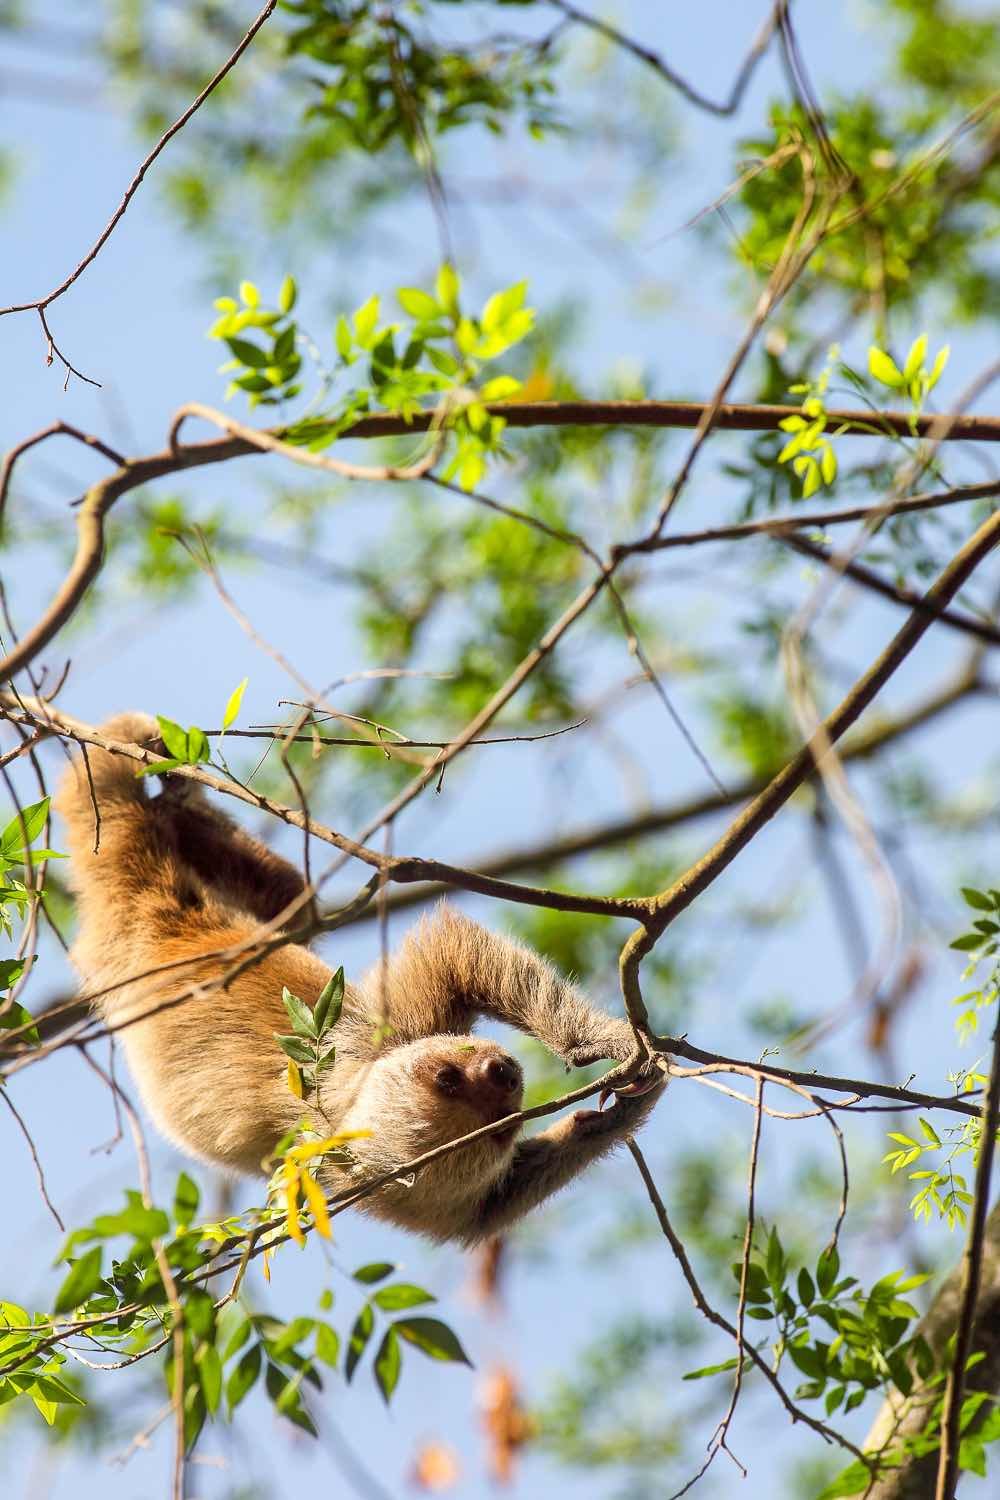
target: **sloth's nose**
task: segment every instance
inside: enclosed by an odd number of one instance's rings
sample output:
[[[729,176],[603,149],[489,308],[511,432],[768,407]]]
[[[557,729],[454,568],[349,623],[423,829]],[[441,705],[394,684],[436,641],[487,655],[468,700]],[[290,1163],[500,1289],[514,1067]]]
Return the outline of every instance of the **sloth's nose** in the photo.
[[[494,1055],[485,1060],[481,1067],[480,1076],[499,1094],[511,1096],[520,1089],[521,1082],[521,1072],[519,1066],[512,1058]]]

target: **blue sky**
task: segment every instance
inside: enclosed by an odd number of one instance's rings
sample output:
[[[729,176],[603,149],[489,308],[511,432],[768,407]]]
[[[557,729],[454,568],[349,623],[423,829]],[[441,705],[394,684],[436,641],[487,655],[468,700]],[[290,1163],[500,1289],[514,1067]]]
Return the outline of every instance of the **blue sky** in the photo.
[[[503,1318],[488,1318],[470,1302],[467,1266],[455,1251],[430,1248],[358,1218],[340,1218],[329,1266],[315,1247],[279,1257],[270,1293],[253,1281],[250,1295],[284,1313],[303,1312],[325,1284],[335,1288],[340,1326],[352,1305],[348,1270],[370,1257],[397,1258],[409,1277],[431,1288],[473,1355],[478,1373],[411,1362],[388,1416],[366,1375],[349,1391],[334,1377],[319,1405],[390,1494],[400,1495],[415,1444],[440,1437],[459,1449],[466,1467],[457,1494],[476,1500],[490,1491],[474,1411],[476,1386],[495,1360],[515,1364],[535,1398],[625,1306],[659,1320],[687,1304],[674,1263],[658,1244],[606,1265],[580,1253],[593,1240],[602,1209],[596,1191],[571,1208],[572,1192],[552,1211],[550,1235],[528,1233],[514,1253]],[[60,417],[136,453],[162,446],[172,410],[189,399],[220,403],[219,349],[204,338],[215,293],[199,253],[165,214],[154,169],[98,260],[51,312],[53,332],[72,360],[103,383],[99,391],[45,368],[38,321],[28,314],[0,320],[0,356],[6,376],[0,447]],[[478,232],[458,241],[474,286],[486,290],[527,275],[535,305],[550,306],[572,291],[591,303],[579,365],[597,393],[614,361],[655,371],[660,396],[707,395],[744,326],[740,310],[695,234],[676,231],[728,184],[732,126],[672,106],[671,119],[689,149],[664,161],[663,221],[641,231],[629,252],[661,299],[653,315],[613,254],[590,251],[569,219],[511,216],[481,203],[470,211]],[[89,64],[0,41],[1,141],[16,152],[18,173],[4,212],[1,303],[41,294],[64,275],[100,230],[144,151]],[[186,723],[214,722],[234,683],[249,675],[246,721],[266,718],[289,684],[204,591],[167,614],[136,595],[66,641],[75,663],[63,706],[92,721],[131,705],[168,713]],[[488,785],[477,772],[454,778],[442,799],[415,807],[397,834],[397,846],[458,859],[621,811],[623,793],[593,764],[566,768],[557,744],[529,758],[516,745],[495,751]],[[71,1222],[111,1205],[135,1174],[126,1143],[103,1150],[114,1129],[107,1094],[73,1054],[18,1077],[11,1093],[34,1131],[54,1199]],[[277,1425],[267,1405],[254,1397],[233,1434],[219,1425],[203,1436],[193,1493],[211,1500],[265,1479],[281,1500],[318,1485],[348,1495],[329,1434],[317,1446]],[[366,668],[340,595],[275,571],[232,575],[234,591],[309,680]],[[725,1051],[756,965],[773,966],[783,990],[833,1003],[850,981],[826,912],[748,954],[745,936],[720,935],[733,949],[728,983],[706,996],[694,1040]],[[618,12],[707,91],[723,92],[763,6],[720,0],[679,11],[635,2]],[[50,1466],[26,1427],[19,1428],[8,1469],[11,1496],[119,1500],[165,1494],[170,1442],[163,1431],[123,1466],[76,1454]],[[349,306],[371,291],[426,281],[438,257],[433,222],[423,203],[411,202],[404,233],[364,265],[334,249],[319,265],[247,265],[245,274],[267,286],[291,268],[320,312],[333,291]],[[2,1254],[5,1295],[41,1307],[52,1297],[56,1235],[41,1211],[30,1162],[10,1124],[6,1157],[8,1229]],[[800,34],[820,91],[876,73],[883,57],[868,6],[803,7]],[[12,503],[72,545],[69,502],[102,465],[66,443],[25,462]],[[675,1087],[647,1134],[650,1158],[668,1185],[672,1143],[714,1130],[727,1150],[742,1151],[749,1120],[705,1091]],[[807,832],[791,813],[765,835],[698,909],[702,921],[733,895],[771,892],[805,874]],[[733,1445],[752,1470],[744,1494],[767,1495],[787,1456],[809,1454],[811,1441],[785,1431],[778,1409],[750,1400],[735,1422]],[[640,761],[659,795],[701,788],[702,775],[664,719],[645,704],[623,710],[622,727],[641,743]],[[899,1048],[927,1088],[943,1087],[941,1056],[952,1055],[946,999],[957,975],[937,970]],[[274,474],[255,458],[163,488],[211,501],[219,496],[266,515]],[[987,700],[926,733],[957,781],[979,767],[996,717]],[[340,557],[392,530],[393,499],[354,496],[324,526],[323,545]],[[514,1493],[598,1499],[615,1492],[610,1474],[565,1471],[529,1454]],[[957,648],[945,638],[908,663],[887,699],[903,704],[946,675]],[[456,176],[535,168],[524,142],[485,156],[473,136],[451,164]],[[838,640],[869,659],[897,622],[889,607],[872,606]],[[691,636],[717,626],[678,568],[658,569]],[[601,220],[604,204],[568,151],[541,168]],[[119,1450],[162,1398],[155,1389],[144,1407],[123,1394],[128,1377],[105,1377],[120,1416]],[[766,1196],[778,1203],[791,1152],[775,1121],[765,1123]],[[750,132],[783,82],[769,59],[756,75],[739,120]],[[727,493],[709,466],[686,498],[688,523],[720,513]],[[376,934],[366,927],[340,936],[327,952],[351,971],[375,956]],[[958,340],[943,401],[984,361],[985,341]],[[684,1350],[651,1397],[669,1418],[689,1399],[675,1378],[688,1364]],[[26,624],[41,605],[37,576],[7,578],[17,619]],[[165,1198],[181,1160],[164,1143],[154,1143],[157,1181]],[[735,1475],[719,1463],[700,1488],[705,1497],[729,1493]],[[851,1038],[816,1062],[849,1070]],[[932,874],[945,904],[961,872],[948,868]],[[800,1126],[793,1146],[822,1149],[819,1128]],[[71,982],[54,957],[47,972],[48,993]],[[697,829],[683,844],[694,855],[708,842],[709,829]],[[59,21],[60,5],[38,5],[39,17]],[[664,1495],[688,1476],[679,1470],[664,1477]],[[633,1174],[626,1158],[604,1172]]]

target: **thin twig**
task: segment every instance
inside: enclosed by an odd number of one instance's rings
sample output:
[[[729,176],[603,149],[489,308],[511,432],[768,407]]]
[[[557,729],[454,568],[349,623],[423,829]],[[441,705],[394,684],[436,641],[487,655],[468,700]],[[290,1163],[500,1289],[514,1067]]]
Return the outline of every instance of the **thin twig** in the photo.
[[[168,143],[185,125],[235,65],[276,7],[277,0],[268,0],[235,49],[193,101],[162,135],[140,165],[112,216],[92,246],[65,279],[42,298],[0,308],[0,317],[8,314],[33,310],[38,312],[49,347],[49,363],[53,352],[67,368],[67,379],[70,371],[91,384],[98,384],[73,368],[55,345],[45,317],[46,309],[67,291],[95,259],[127,210],[147,171]]]
[[[707,1320],[735,1339],[737,1335],[737,1328],[708,1303],[695,1275],[683,1243],[674,1230],[663,1202],[644,1157],[634,1140],[629,1136],[627,1144],[635,1162],[662,1231],[677,1261],[698,1310]],[[794,1403],[773,1371],[752,1343],[744,1339],[742,1346],[743,1354],[752,1361],[775,1391],[794,1423],[801,1422],[812,1429],[828,1443],[837,1443],[863,1462],[867,1461],[861,1450],[841,1434]]]
[[[0,1095],[18,1125],[27,1144],[34,1166],[39,1190],[46,1207],[62,1233],[65,1233],[65,1224],[49,1196],[44,1173],[32,1136],[25,1122],[10,1097],[9,1090],[0,1087]]]
[[[776,0],[751,43],[748,51],[738,69],[728,94],[721,102],[709,98],[692,85],[671,67],[662,56],[601,18],[581,10],[569,0],[547,0],[548,4],[563,14],[573,23],[587,28],[602,36],[614,45],[636,57],[695,106],[717,116],[728,117],[736,113],[755,70],[772,39],[780,16],[787,4],[787,0]]]

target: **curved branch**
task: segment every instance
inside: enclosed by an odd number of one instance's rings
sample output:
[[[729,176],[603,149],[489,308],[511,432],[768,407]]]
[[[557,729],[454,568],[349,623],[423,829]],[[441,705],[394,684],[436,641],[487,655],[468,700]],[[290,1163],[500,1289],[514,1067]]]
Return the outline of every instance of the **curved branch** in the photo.
[[[638,917],[644,909],[644,902],[627,898],[580,895],[515,884],[429,858],[386,855],[309,817],[301,811],[251,790],[238,781],[211,773],[198,765],[179,766],[170,774],[194,780],[212,790],[233,797],[311,835],[379,871],[385,879],[400,883],[436,880],[453,887],[514,902],[597,915]],[[25,723],[45,734],[62,736],[82,745],[93,745],[145,765],[155,764],[161,757],[140,745],[109,739],[90,725],[39,699],[0,690],[0,710],[14,722]]]
[[[702,93],[671,67],[661,55],[620,31],[605,20],[581,10],[569,0],[548,0],[549,4],[563,14],[569,22],[591,30],[641,61],[696,107],[719,117],[732,116],[737,111],[758,63],[766,51],[789,0],[776,0],[754,38],[737,72],[727,97],[719,103]]]
[[[538,843],[511,848],[487,858],[471,858],[467,863],[481,875],[495,878],[542,871],[591,853],[630,846],[634,841],[687,824],[750,801],[769,785],[766,775],[731,784],[725,794],[714,792],[654,808],[642,814],[581,828],[561,838],[550,838]],[[975,662],[943,686],[905,711],[850,736],[839,753],[843,761],[863,760],[876,756],[881,749],[923,726],[983,688]],[[448,892],[445,884],[432,884],[394,893],[385,899],[384,910],[395,912],[439,899]],[[376,914],[366,908],[353,919],[361,923],[372,919]]]
[[[120,495],[165,475],[255,454],[284,441],[285,428],[255,432],[253,441],[237,436],[175,446],[159,453],[126,461],[115,473],[88,491],[79,509],[77,552],[70,570],[45,614],[0,663],[0,680],[9,678],[29,664],[73,615],[103,562],[104,516]],[[486,406],[491,414],[502,416],[509,427],[566,426],[640,426],[698,428],[713,404],[669,402],[577,402],[497,403]],[[845,433],[873,436],[923,434],[932,430],[935,418],[924,415],[911,430],[911,418],[903,413],[840,410],[828,413],[827,428],[842,427]],[[781,421],[799,409],[784,406],[722,405],[713,414],[713,429],[755,431],[779,430]],[[437,411],[424,411],[409,420],[389,413],[365,417],[343,433],[342,438],[374,438],[409,435],[430,430],[439,419]],[[954,417],[942,439],[972,439],[1000,442],[1000,417]],[[623,550],[644,550],[644,542]]]

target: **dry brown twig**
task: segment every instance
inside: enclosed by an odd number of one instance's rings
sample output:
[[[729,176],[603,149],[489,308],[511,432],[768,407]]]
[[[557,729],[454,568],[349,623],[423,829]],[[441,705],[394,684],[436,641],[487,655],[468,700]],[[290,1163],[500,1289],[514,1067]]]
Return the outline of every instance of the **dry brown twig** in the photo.
[[[185,125],[236,64],[276,7],[277,0],[268,0],[231,54],[193,101],[162,135],[141,163],[115,211],[97,239],[71,272],[43,298],[0,308],[0,317],[18,312],[37,311],[47,343],[47,363],[51,365],[54,357],[58,358],[66,370],[66,386],[71,373],[92,386],[100,384],[75,368],[55,344],[46,317],[47,308],[68,290],[96,258],[127,210],[147,171],[169,142]]]

